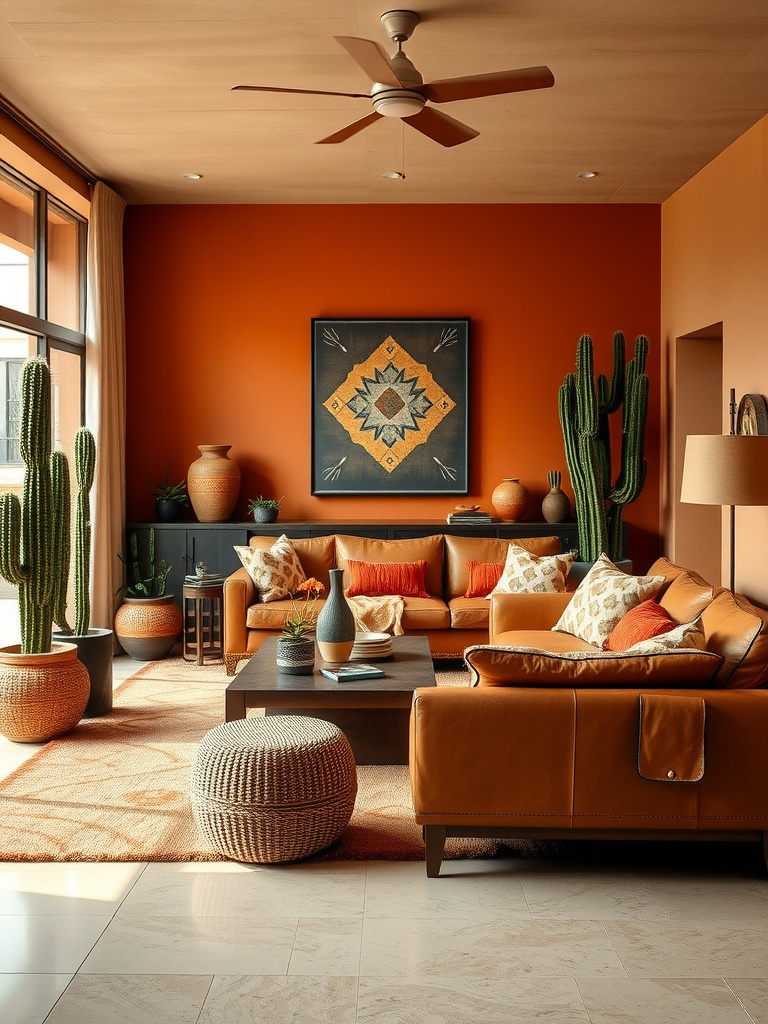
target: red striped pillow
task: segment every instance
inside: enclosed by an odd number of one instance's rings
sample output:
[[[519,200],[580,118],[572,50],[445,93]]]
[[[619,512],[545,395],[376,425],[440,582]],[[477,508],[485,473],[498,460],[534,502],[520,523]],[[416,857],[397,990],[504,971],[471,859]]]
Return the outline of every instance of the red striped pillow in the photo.
[[[629,611],[618,622],[604,643],[604,650],[622,652],[637,644],[670,631],[678,624],[655,599],[647,599]]]
[[[504,569],[504,563],[486,562],[467,560],[468,582],[465,598],[486,597],[492,592],[498,583]]]
[[[350,584],[347,592],[347,596],[377,596],[394,595],[420,597],[429,597],[425,587],[425,577],[428,561],[424,559],[414,562],[391,562],[377,563],[353,560],[349,559],[347,563],[350,579]]]

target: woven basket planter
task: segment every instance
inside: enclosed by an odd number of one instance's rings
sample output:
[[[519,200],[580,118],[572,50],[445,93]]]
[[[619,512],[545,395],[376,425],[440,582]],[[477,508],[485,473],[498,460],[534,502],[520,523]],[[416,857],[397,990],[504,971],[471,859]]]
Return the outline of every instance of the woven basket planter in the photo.
[[[0,648],[0,733],[12,741],[40,743],[67,732],[75,727],[83,716],[89,696],[90,686],[88,671],[77,658],[77,647],[71,643],[53,643],[51,652],[43,654],[21,654],[19,645]]]
[[[349,742],[338,727],[327,722],[303,716],[277,715],[260,718],[245,719],[222,724],[209,731],[201,741],[192,771],[191,792],[193,812],[200,833],[224,856],[241,862],[274,863],[306,858],[339,839],[350,821],[357,792],[355,762]]]
[[[131,658],[141,661],[148,661],[166,658],[179,638],[182,627],[182,616],[181,609],[173,603],[173,594],[155,598],[140,598],[126,597],[123,604],[117,611],[115,617],[115,633],[122,647]]]

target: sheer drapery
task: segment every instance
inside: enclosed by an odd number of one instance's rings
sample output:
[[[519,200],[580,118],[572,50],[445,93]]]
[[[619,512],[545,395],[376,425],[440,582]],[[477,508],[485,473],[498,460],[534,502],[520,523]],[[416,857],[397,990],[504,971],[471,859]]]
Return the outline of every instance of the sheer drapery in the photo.
[[[122,229],[125,209],[125,201],[102,182],[97,182],[92,195],[88,249],[88,300],[86,334],[86,423],[94,434],[97,446],[96,472],[91,500],[93,517],[92,627],[112,628],[116,603],[115,592],[124,580],[117,554],[122,553],[125,522],[125,393],[126,367]]]

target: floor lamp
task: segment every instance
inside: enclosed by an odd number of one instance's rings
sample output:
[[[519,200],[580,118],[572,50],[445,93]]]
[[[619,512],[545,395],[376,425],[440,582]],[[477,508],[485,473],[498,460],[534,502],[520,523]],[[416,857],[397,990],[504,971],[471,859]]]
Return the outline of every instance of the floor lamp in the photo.
[[[686,439],[680,501],[686,503],[730,506],[730,590],[734,592],[735,572],[735,505],[768,506],[768,435],[688,435]]]

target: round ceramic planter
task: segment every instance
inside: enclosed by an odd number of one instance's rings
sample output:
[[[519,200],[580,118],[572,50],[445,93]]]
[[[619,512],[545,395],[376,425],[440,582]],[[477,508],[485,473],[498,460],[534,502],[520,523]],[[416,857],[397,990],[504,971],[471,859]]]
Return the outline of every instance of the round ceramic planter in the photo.
[[[515,478],[505,478],[492,492],[491,501],[495,511],[500,518],[505,521],[516,522],[524,519],[527,512],[530,500],[529,490]]]
[[[75,727],[82,717],[88,700],[90,687],[87,669],[78,659],[76,644],[53,642],[51,651],[43,654],[22,654],[18,645],[0,648],[0,732],[9,739],[18,742],[41,743],[68,732]]]
[[[561,523],[567,521],[571,510],[569,497],[558,487],[552,487],[545,496],[542,502],[542,516],[545,521],[551,523]]]
[[[112,671],[114,630],[91,628],[86,635],[75,635],[69,636],[56,632],[54,636],[54,641],[75,644],[78,660],[85,666],[89,677],[89,699],[82,717],[88,718],[101,716],[109,713],[113,706],[113,682]]]
[[[150,661],[164,658],[169,654],[179,637],[182,626],[182,612],[173,602],[173,594],[157,598],[144,598],[126,597],[123,604],[117,611],[115,618],[115,633],[123,649],[131,658],[141,661]]]
[[[313,673],[315,658],[315,646],[313,638],[301,638],[295,639],[279,637],[277,643],[277,665],[279,673],[294,675],[309,675]]]
[[[199,522],[214,522],[227,520],[233,512],[239,495],[241,474],[239,465],[227,456],[232,445],[198,445],[201,455],[189,468],[187,475],[187,490],[194,511]]]
[[[264,524],[272,523],[276,521],[278,517],[278,509],[261,507],[257,507],[252,510],[252,514],[254,522]]]

